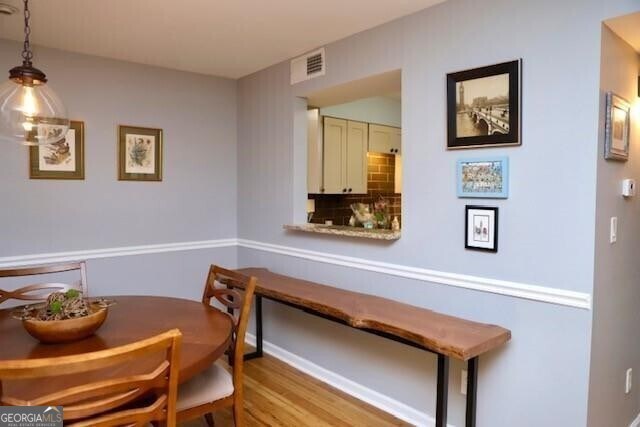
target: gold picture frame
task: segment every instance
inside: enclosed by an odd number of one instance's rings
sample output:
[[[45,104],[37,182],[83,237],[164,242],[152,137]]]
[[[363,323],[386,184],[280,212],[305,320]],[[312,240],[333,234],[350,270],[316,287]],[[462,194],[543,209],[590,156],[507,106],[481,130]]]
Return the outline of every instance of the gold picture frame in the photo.
[[[163,133],[162,129],[123,125],[118,125],[118,180],[125,181],[162,181],[163,153]]]
[[[33,146],[29,147],[29,165],[30,179],[52,179],[75,180],[84,180],[84,141],[85,137],[84,122],[80,121],[70,121],[69,129],[66,136],[60,141],[54,144]]]

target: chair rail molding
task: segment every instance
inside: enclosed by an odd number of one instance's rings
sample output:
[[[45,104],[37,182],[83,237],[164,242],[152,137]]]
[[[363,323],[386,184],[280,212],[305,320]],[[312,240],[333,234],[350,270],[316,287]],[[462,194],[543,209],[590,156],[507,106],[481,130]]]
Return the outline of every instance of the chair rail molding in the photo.
[[[184,242],[118,247],[64,252],[33,254],[8,257],[0,257],[0,268],[25,266],[26,265],[54,263],[81,260],[85,260],[128,256],[181,251],[216,248],[231,247],[237,246],[237,239],[233,238],[222,239]]]
[[[238,246],[288,256],[319,262],[385,274],[404,278],[497,294],[559,305],[589,310],[591,309],[591,294],[568,290],[483,277],[440,271],[345,256],[265,243],[243,239],[238,239]]]
[[[244,239],[226,238],[221,239],[132,246],[23,255],[6,257],[0,257],[0,268],[74,261],[193,250],[233,247],[246,248],[323,263],[347,267],[415,280],[536,301],[589,310],[592,304],[592,294],[555,288],[496,279],[408,266],[297,248]]]

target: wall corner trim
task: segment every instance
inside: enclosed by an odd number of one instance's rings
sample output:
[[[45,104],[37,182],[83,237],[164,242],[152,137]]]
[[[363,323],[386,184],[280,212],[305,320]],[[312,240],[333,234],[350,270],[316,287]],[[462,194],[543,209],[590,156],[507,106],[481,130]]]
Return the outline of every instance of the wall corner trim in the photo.
[[[640,427],[640,412],[636,417],[631,423],[629,426],[630,427]]]
[[[561,289],[462,274],[445,272],[370,260],[307,250],[243,239],[238,239],[238,245],[242,247],[319,262],[396,276],[404,278],[480,291],[565,306],[589,310],[591,309],[591,294]]]
[[[336,388],[352,396],[415,426],[426,427],[435,427],[435,418],[427,413],[422,412],[399,401],[355,382],[343,376],[318,365],[268,341],[263,341],[264,352],[278,359],[304,373]],[[247,332],[245,342],[253,347],[256,343],[256,336]],[[455,427],[449,424],[448,427]]]

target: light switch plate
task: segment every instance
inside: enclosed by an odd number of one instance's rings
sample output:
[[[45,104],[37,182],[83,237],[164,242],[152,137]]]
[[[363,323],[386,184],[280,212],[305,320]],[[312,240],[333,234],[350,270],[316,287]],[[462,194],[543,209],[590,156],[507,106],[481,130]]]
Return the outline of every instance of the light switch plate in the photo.
[[[618,219],[617,217],[613,217],[611,218],[610,227],[610,243],[612,244],[617,242],[618,228]]]

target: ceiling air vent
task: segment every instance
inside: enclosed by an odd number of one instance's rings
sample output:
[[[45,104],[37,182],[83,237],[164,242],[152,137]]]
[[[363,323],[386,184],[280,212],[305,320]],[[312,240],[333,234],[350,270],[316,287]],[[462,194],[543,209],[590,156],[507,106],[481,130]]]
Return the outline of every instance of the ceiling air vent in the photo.
[[[291,85],[314,78],[325,74],[325,48],[321,48],[317,50],[296,58],[291,61]]]

